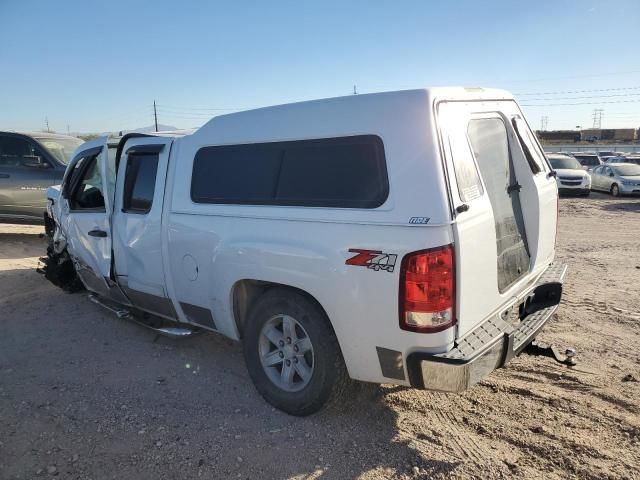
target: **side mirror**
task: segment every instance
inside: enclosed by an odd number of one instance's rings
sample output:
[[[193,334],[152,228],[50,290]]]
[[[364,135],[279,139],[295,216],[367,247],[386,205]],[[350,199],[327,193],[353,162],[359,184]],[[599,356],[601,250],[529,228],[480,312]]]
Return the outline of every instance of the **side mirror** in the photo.
[[[610,177],[614,177],[615,176],[613,172],[612,171],[609,175]]]

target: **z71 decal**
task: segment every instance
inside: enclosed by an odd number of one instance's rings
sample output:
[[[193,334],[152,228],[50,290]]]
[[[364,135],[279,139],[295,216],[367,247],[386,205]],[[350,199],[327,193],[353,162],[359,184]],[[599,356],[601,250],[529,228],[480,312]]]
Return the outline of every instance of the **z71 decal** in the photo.
[[[349,249],[349,252],[356,253],[356,255],[346,260],[346,265],[363,266],[375,271],[384,270],[388,272],[393,272],[397,258],[397,254],[390,254],[380,251],[360,249]]]

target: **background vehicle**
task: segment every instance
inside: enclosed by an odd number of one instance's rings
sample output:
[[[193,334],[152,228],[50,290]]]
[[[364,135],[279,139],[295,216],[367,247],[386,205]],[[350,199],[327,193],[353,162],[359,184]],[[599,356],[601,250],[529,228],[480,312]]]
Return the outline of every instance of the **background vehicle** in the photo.
[[[614,196],[640,194],[640,165],[632,164],[612,164],[610,165],[604,165],[597,167],[591,172],[592,182],[592,189],[609,192]]]
[[[614,156],[608,157],[602,161],[605,164],[620,163],[625,163],[627,157],[621,155],[618,155]]]
[[[640,162],[640,157],[613,157],[608,160],[607,159],[607,164],[618,163],[634,163],[639,166]]]
[[[34,133],[0,132],[0,223],[25,223],[42,224],[46,204],[45,191],[52,185],[59,184],[63,177],[68,162],[76,149],[84,142],[80,139],[69,136],[38,132]]]
[[[603,163],[598,155],[593,153],[587,153],[575,152],[570,155],[575,158],[585,170],[589,170]]]
[[[589,195],[591,190],[591,178],[589,174],[585,172],[581,164],[574,158],[568,155],[550,154],[547,157],[552,167],[556,172],[556,178],[559,194]]]
[[[242,341],[248,371],[259,392],[276,407],[295,415],[311,414],[339,395],[350,379],[380,383],[391,383],[443,391],[463,391],[521,352],[534,338],[558,306],[566,267],[554,263],[558,192],[550,166],[512,95],[501,90],[438,88],[342,97],[266,108],[215,117],[193,134],[182,137],[124,136],[117,146],[115,160],[110,160],[105,138],[87,142],[72,159],[52,209],[57,223],[45,273],[63,286],[55,270],[71,264],[95,301],[118,311],[142,311],[157,318],[214,331]]]
[[[618,156],[618,154],[616,152],[612,151],[598,151],[597,154],[601,159],[604,159],[606,157]]]

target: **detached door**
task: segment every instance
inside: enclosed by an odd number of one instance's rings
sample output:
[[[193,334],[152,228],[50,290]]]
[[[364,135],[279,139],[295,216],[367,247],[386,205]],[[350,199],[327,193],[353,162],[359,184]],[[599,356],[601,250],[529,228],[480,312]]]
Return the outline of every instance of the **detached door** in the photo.
[[[61,206],[63,212],[61,225],[67,241],[67,249],[74,262],[77,272],[87,289],[105,297],[111,297],[118,301],[122,301],[118,292],[112,293],[115,283],[111,279],[111,253],[112,243],[110,221],[112,210],[112,203],[107,193],[109,190],[108,149],[105,136],[84,144],[71,162],[63,183]]]

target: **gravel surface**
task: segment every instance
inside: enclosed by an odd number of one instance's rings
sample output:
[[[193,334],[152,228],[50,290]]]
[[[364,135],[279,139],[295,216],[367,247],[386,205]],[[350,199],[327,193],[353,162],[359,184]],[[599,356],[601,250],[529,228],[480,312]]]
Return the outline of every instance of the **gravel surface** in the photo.
[[[244,367],[240,345],[211,333],[180,341],[169,340],[102,310],[81,294],[65,294],[33,270],[46,245],[38,227],[0,226],[0,478],[133,479],[240,478],[292,479],[403,478],[640,478],[640,294],[640,201],[594,194],[589,199],[561,199],[558,256],[571,264],[561,308],[540,336],[540,340],[578,349],[578,366],[571,369],[543,357],[520,356],[479,385],[460,395],[427,392],[391,386],[361,388],[346,405],[304,419],[291,417],[269,407],[255,391]]]

